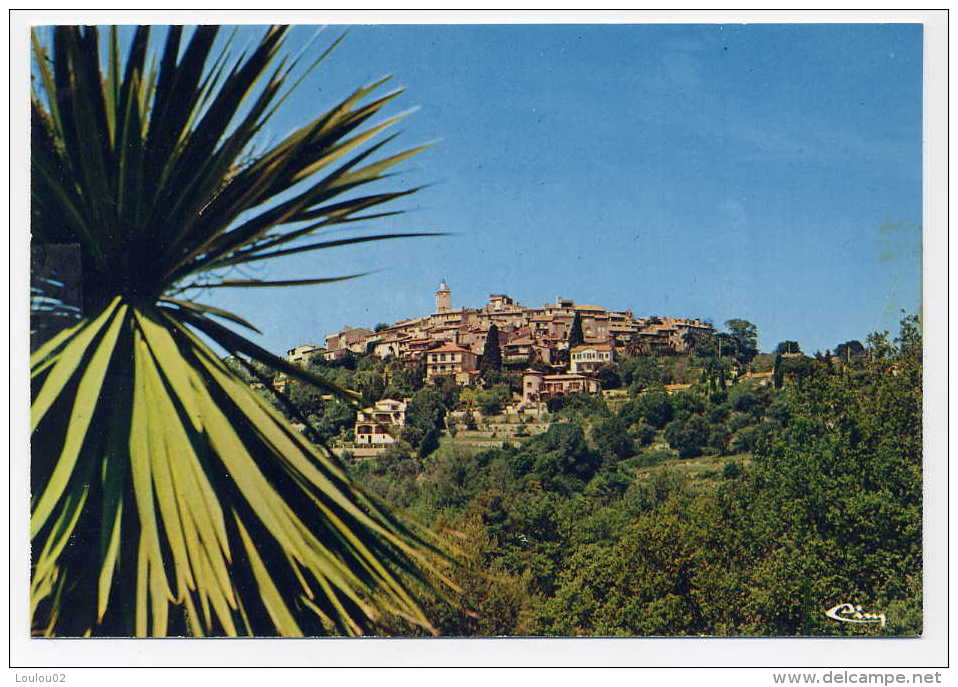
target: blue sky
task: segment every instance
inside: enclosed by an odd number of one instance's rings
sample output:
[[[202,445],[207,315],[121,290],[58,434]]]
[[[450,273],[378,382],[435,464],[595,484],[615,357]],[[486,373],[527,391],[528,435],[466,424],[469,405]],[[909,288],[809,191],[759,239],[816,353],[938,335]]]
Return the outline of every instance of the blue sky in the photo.
[[[431,312],[439,279],[448,279],[455,306],[481,306],[490,293],[507,293],[527,305],[539,305],[560,296],[635,313],[701,317],[717,323],[740,317],[756,323],[763,351],[792,338],[810,353],[883,328],[895,332],[902,308],[914,313],[921,304],[921,26],[917,25],[623,25],[351,26],[346,40],[289,101],[265,134],[272,141],[322,112],[356,87],[388,73],[407,91],[387,114],[418,106],[388,151],[436,140],[381,189],[427,184],[432,186],[394,205],[408,213],[369,224],[352,232],[449,231],[455,236],[362,245],[284,258],[247,273],[262,278],[307,278],[381,269],[368,277],[335,285],[259,290],[218,290],[204,299],[250,318],[266,333],[259,342],[277,353],[300,343],[316,342],[345,325],[367,326]],[[295,52],[316,32],[315,27],[296,27],[288,45]],[[324,48],[344,27],[327,27],[312,50]]]

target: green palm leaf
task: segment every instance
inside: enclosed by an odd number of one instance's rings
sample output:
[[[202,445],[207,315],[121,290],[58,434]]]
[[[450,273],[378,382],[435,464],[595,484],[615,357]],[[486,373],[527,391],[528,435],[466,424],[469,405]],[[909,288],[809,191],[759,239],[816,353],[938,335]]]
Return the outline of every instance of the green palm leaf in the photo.
[[[256,329],[240,315],[175,296],[190,287],[184,280],[243,263],[356,243],[435,233],[395,234],[294,243],[333,226],[396,213],[358,214],[416,191],[412,189],[349,196],[350,192],[387,177],[388,170],[422,148],[376,157],[386,141],[371,141],[400,118],[369,123],[399,91],[368,101],[383,81],[361,89],[252,160],[244,160],[255,138],[289,92],[298,60],[280,60],[287,28],[270,27],[246,57],[234,58],[216,47],[217,27],[197,27],[185,41],[182,27],[169,27],[162,49],[150,51],[150,27],[136,28],[124,59],[115,27],[104,40],[96,28],[54,27],[49,37],[32,37],[38,82],[32,100],[32,230],[35,242],[78,244],[84,285],[81,322],[54,336],[32,355],[32,604],[34,633],[59,636],[274,635],[362,634],[385,612],[431,628],[415,599],[413,589],[440,575],[444,560],[427,533],[417,533],[393,517],[350,481],[333,457],[304,439],[284,418],[229,370],[197,333],[224,347],[352,400],[358,395],[290,365],[210,317]],[[320,284],[345,277],[274,281],[217,278],[203,287],[246,287]]]

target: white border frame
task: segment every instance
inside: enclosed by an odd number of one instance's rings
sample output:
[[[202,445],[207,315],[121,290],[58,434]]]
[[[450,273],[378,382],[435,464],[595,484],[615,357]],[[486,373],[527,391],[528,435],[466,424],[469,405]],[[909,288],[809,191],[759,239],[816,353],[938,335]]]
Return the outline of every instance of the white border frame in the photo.
[[[815,23],[912,22],[924,24],[924,242],[925,398],[924,635],[919,639],[463,639],[157,640],[31,640],[26,591],[9,599],[10,665],[15,667],[102,666],[120,667],[251,666],[513,666],[826,667],[836,665],[863,666],[945,666],[948,660],[947,531],[947,379],[940,371],[947,368],[947,226],[947,15],[944,11],[616,11],[612,12],[554,11],[495,11],[417,12],[405,10],[372,11],[153,11],[23,10],[10,13],[10,132],[29,131],[29,25],[77,23],[182,23],[263,24],[276,22],[310,24],[543,23],[765,23],[802,22]],[[29,135],[10,137],[11,288],[10,323],[10,502],[11,552],[28,552],[29,482],[27,286],[29,269],[27,227],[29,202]],[[13,591],[29,589],[29,561],[26,555],[13,555],[8,583]]]

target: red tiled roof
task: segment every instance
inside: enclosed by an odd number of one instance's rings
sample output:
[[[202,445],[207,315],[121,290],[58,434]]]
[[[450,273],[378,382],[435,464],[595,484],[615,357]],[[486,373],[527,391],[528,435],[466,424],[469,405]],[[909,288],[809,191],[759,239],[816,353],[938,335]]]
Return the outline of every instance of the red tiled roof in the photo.
[[[612,348],[611,344],[607,342],[601,342],[599,343],[595,343],[585,344],[573,347],[571,352],[576,352],[586,350],[611,350]]]
[[[458,352],[474,354],[471,350],[463,348],[457,345],[453,344],[447,344],[430,350],[429,353],[446,352]]]

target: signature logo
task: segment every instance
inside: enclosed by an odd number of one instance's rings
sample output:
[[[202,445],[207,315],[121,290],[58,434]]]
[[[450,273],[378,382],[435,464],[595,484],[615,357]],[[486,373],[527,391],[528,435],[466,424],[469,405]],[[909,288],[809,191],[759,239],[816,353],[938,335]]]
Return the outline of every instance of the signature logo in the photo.
[[[878,623],[883,629],[886,625],[886,618],[885,614],[864,613],[862,607],[854,605],[850,603],[843,603],[837,605],[825,612],[825,615],[834,620],[842,622],[863,624],[864,623]]]

